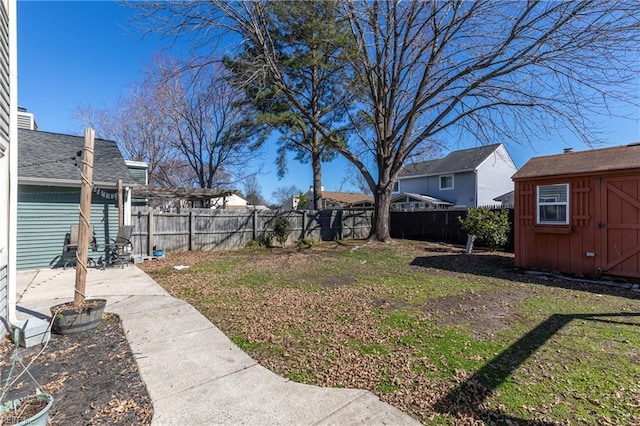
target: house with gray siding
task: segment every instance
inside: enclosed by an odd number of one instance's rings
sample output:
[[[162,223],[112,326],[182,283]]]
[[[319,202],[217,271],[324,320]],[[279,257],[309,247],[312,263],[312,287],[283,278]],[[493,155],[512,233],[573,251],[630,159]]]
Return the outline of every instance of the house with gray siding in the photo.
[[[19,152],[18,173],[17,236],[17,269],[29,269],[62,266],[68,259],[64,250],[66,237],[71,225],[78,224],[81,180],[80,173],[81,159],[78,155],[84,147],[84,137],[24,129],[18,129]],[[99,247],[104,248],[108,242],[116,236],[120,219],[126,226],[130,220],[130,215],[131,189],[138,184],[132,176],[115,142],[95,138],[94,152],[93,189],[91,211],[91,221]],[[121,220],[118,216],[118,180],[122,181],[122,194],[124,214]],[[88,256],[97,260],[105,253],[90,251]]]
[[[417,208],[432,208],[438,206],[455,206],[474,207],[497,204],[493,199],[514,189],[511,177],[517,170],[511,157],[503,144],[494,144],[468,149],[453,151],[441,159],[408,164],[400,171],[395,183],[392,198],[392,208],[408,209]]]

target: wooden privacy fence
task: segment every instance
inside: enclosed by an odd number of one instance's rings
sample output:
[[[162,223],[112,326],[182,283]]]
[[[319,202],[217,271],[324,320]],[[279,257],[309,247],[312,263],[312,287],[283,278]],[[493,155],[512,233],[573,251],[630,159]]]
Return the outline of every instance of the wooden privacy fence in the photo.
[[[154,246],[167,252],[209,250],[227,250],[245,247],[248,243],[272,232],[275,218],[279,216],[287,217],[292,226],[292,231],[287,241],[289,244],[301,239],[309,239],[315,241],[328,241],[346,239],[365,239],[369,234],[372,216],[372,210],[340,210],[279,212],[270,210],[246,210],[242,211],[228,210],[195,209],[178,213],[161,213],[143,208],[132,213],[134,256],[150,257]],[[465,244],[468,236],[461,228],[457,217],[466,217],[467,210],[448,209],[442,210],[408,211],[390,211],[390,230],[392,238],[442,242],[457,244]],[[506,250],[513,251],[513,228],[514,208],[508,209],[511,228]]]
[[[162,213],[143,208],[132,213],[131,224],[135,226],[132,238],[134,256],[150,257],[154,246],[167,252],[209,250],[226,250],[244,247],[253,240],[259,239],[272,232],[276,217],[281,216],[286,217],[293,226],[287,244],[300,239],[310,239],[316,241],[327,241],[345,239],[362,239],[368,236],[371,225],[372,212],[364,210],[341,210],[280,212],[269,210],[245,210],[241,211],[227,210],[195,209],[178,213]]]
[[[467,233],[460,228],[459,217],[466,217],[467,209],[445,209],[447,210],[402,211],[391,211],[390,232],[392,238],[443,242],[455,244],[466,244],[467,240]],[[513,251],[514,245],[514,208],[508,209],[510,228],[507,245],[503,248],[509,251]]]

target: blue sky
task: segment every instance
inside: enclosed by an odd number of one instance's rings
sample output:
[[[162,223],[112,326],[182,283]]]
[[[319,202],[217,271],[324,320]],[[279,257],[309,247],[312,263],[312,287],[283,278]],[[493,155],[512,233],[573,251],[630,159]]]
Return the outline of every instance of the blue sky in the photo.
[[[127,22],[133,11],[111,1],[38,1],[18,0],[18,103],[34,114],[40,130],[80,135],[84,132],[83,125],[72,120],[72,112],[78,104],[89,104],[99,108],[112,106],[128,84],[141,77],[142,71],[154,54],[167,45],[158,36],[141,38]],[[300,165],[292,160],[289,164],[289,172],[281,181],[277,177],[274,162],[276,151],[274,146],[268,145],[262,160],[264,174],[259,176],[263,196],[269,200],[275,187],[294,185],[305,191],[312,183],[311,166]],[[639,111],[635,108],[627,112],[635,118],[629,120],[602,118],[601,123],[606,134],[605,143],[612,146],[640,141]],[[535,144],[536,148],[526,145],[508,145],[508,149],[517,166],[521,166],[532,156],[560,153],[564,147],[571,146],[577,151],[587,148],[569,135],[567,143],[542,140]],[[339,159],[323,166],[325,190],[353,190],[343,184],[346,162]],[[174,45],[169,52],[178,57],[186,52]],[[640,100],[640,88],[636,98]]]

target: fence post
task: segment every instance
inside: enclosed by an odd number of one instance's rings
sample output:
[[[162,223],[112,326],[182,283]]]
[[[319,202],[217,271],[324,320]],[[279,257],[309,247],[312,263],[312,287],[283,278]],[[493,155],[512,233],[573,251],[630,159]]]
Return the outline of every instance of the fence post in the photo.
[[[252,236],[254,241],[258,239],[257,233],[258,213],[257,209],[254,209],[253,214],[253,229]]]
[[[189,214],[189,251],[194,251],[195,230],[195,213],[192,209]]]
[[[148,256],[153,253],[154,229],[153,210],[150,209],[148,212],[147,235],[147,256]]]
[[[307,212],[305,209],[302,213],[302,233],[301,238],[304,239],[306,238],[306,226],[307,216]]]

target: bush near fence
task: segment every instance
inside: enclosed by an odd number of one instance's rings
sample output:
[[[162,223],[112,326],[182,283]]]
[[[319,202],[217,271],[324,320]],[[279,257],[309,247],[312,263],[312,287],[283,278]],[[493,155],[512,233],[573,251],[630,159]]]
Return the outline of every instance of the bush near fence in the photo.
[[[227,250],[245,247],[252,241],[272,232],[275,218],[280,215],[285,217],[292,223],[292,231],[286,244],[292,244],[299,240],[328,241],[348,239],[365,239],[369,234],[373,212],[368,210],[281,211],[267,210],[227,210],[193,209],[176,213],[160,212],[145,208],[139,208],[132,213],[131,222],[134,226],[132,238],[134,256],[150,257],[154,246],[167,252],[209,250]],[[461,229],[458,217],[466,217],[466,209],[446,209],[448,210],[390,211],[390,232],[392,238],[452,243],[464,245],[467,239],[466,233]],[[509,208],[509,220],[512,225],[505,250],[513,251],[513,225],[514,209]]]
[[[466,245],[467,240],[467,233],[460,227],[459,217],[466,217],[467,213],[467,208],[462,209],[452,208],[453,209],[410,211],[391,211],[390,232],[392,238],[439,242],[444,242],[454,244]],[[508,251],[513,251],[514,247],[514,208],[507,208],[509,217],[510,229],[507,243],[503,248]],[[494,210],[500,210],[503,208],[490,206]]]

